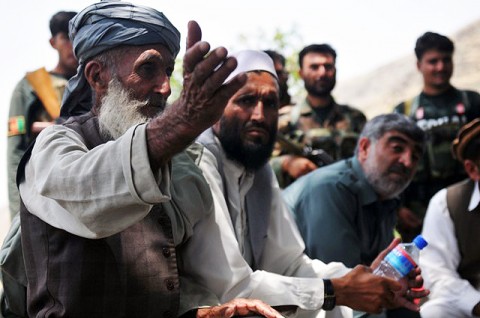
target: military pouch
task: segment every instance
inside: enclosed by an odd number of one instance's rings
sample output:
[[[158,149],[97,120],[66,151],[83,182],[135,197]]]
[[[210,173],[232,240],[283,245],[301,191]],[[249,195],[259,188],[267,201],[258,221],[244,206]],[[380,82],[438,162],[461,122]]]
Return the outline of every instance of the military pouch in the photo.
[[[451,143],[455,137],[455,132],[460,128],[456,125],[449,125],[435,128],[431,130],[429,136],[430,140],[427,143],[427,149],[428,163],[430,170],[431,178],[444,179],[454,176],[458,171],[458,163],[453,157],[451,151]]]

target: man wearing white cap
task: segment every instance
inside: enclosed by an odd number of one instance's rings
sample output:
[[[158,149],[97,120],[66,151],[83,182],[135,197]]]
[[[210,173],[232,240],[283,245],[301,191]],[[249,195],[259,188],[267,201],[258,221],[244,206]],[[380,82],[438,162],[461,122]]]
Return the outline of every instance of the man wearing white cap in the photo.
[[[261,51],[245,50],[232,55],[238,60],[238,68],[227,77],[226,84],[244,71],[247,75],[247,81],[228,101],[221,119],[196,139],[210,151],[204,151],[199,164],[212,190],[215,207],[216,227],[212,226],[209,232],[220,232],[221,240],[204,242],[200,241],[192,242],[188,248],[204,251],[197,257],[197,280],[210,289],[222,300],[234,297],[251,297],[260,299],[274,306],[290,305],[300,309],[299,313],[314,316],[319,309],[332,310],[337,304],[368,312],[378,312],[384,307],[404,306],[418,311],[417,306],[400,296],[394,298],[394,291],[400,290],[401,286],[398,282],[371,274],[371,270],[364,266],[357,266],[351,271],[339,263],[325,264],[318,260],[309,259],[304,253],[304,244],[292,218],[282,200],[278,184],[268,162],[275,140],[279,101],[277,76],[271,59]],[[410,287],[421,285],[421,279],[417,272],[410,281]],[[346,307],[339,307],[334,314],[352,314]],[[218,250],[224,253],[223,257],[218,257]],[[188,273],[195,271],[187,268]],[[389,248],[398,242],[394,241]]]

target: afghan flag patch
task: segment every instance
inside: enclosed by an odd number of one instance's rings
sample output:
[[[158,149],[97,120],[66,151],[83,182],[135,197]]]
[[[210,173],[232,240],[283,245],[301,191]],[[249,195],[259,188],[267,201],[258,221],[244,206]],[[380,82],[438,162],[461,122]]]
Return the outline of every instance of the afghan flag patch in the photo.
[[[17,116],[9,118],[8,123],[8,136],[13,136],[17,135],[26,134],[25,120],[25,116]]]

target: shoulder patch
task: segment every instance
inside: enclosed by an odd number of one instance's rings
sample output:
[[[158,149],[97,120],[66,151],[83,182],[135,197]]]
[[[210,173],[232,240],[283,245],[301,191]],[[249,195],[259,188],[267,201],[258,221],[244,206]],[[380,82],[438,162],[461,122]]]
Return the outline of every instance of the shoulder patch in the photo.
[[[25,120],[25,116],[13,116],[15,117],[10,117],[8,121],[8,137],[12,136],[26,134]]]

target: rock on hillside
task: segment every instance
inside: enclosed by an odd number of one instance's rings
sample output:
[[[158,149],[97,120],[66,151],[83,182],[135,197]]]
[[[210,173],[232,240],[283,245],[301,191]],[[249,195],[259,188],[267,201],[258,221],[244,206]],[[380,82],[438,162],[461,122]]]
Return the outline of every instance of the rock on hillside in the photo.
[[[406,99],[410,98],[419,93],[422,86],[422,79],[416,68],[416,59],[412,51],[411,55],[392,62],[364,75],[339,83],[335,90],[335,96],[339,101],[354,105],[364,111],[369,118],[382,113],[391,112],[394,106]],[[454,62],[455,68],[452,82],[456,87],[465,89],[480,90],[480,20],[463,29],[451,37],[455,44]]]

